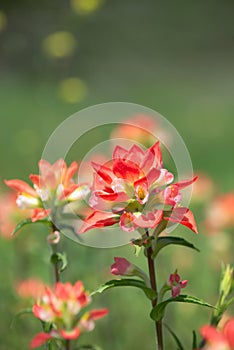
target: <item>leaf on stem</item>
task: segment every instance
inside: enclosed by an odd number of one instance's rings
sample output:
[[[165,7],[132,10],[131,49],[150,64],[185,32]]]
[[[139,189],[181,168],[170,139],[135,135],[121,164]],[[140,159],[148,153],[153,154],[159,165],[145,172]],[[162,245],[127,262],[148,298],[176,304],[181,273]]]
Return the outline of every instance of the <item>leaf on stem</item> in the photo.
[[[33,314],[32,308],[26,308],[28,309],[24,309],[20,311],[16,314],[14,316],[11,322],[10,327],[11,329],[13,326],[13,325],[17,318],[18,318],[26,314]]]
[[[174,302],[188,303],[195,304],[212,308],[216,308],[215,307],[201,299],[197,298],[193,296],[185,295],[180,295],[174,298],[170,298],[156,305],[152,310],[150,315],[152,319],[156,321],[160,321],[163,318],[165,310],[168,304]]]
[[[171,329],[168,325],[164,324],[164,325],[172,336],[175,341],[176,345],[177,343],[178,350],[185,350],[182,344],[177,336]]]
[[[51,259],[51,263],[55,265],[60,264],[59,271],[59,273],[63,272],[66,268],[68,264],[67,257],[65,252],[61,253],[56,253],[52,254]]]
[[[199,249],[194,246],[194,245],[183,238],[179,237],[167,236],[163,237],[160,237],[157,239],[155,248],[152,257],[155,258],[159,252],[160,250],[169,245],[178,245],[187,247],[195,250],[199,252]]]
[[[43,223],[47,225],[50,225],[51,221],[47,219],[37,220],[36,222],[32,222],[31,218],[26,218],[28,219],[25,219],[21,221],[17,224],[15,228],[11,234],[11,236],[15,236],[15,234],[25,226],[30,224]]]
[[[146,286],[144,282],[138,280],[132,279],[120,279],[118,280],[113,280],[109,281],[100,287],[100,288],[90,294],[93,295],[99,293],[101,293],[109,289],[117,287],[125,287],[123,286],[130,287],[135,287],[141,289],[151,301],[155,299],[157,295],[155,291],[152,289]]]

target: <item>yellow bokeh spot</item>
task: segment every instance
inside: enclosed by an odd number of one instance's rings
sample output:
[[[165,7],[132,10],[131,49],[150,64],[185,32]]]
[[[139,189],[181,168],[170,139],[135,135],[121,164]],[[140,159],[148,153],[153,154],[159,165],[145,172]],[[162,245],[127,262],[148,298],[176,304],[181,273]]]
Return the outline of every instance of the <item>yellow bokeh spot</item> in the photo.
[[[81,79],[75,78],[69,78],[62,81],[59,86],[59,94],[62,100],[63,100],[68,103],[72,103],[70,104],[81,102],[85,97],[87,93],[87,88],[85,83]]]
[[[2,11],[0,11],[0,32],[4,30],[6,28],[7,24],[7,18],[4,12]]]
[[[66,31],[60,31],[52,34],[46,37],[43,41],[42,46],[45,53],[49,56],[59,58],[67,57],[72,55],[75,49],[77,43],[75,37],[70,33]]]
[[[88,14],[93,12],[100,8],[103,2],[103,0],[71,0],[71,6],[73,10],[79,14]]]

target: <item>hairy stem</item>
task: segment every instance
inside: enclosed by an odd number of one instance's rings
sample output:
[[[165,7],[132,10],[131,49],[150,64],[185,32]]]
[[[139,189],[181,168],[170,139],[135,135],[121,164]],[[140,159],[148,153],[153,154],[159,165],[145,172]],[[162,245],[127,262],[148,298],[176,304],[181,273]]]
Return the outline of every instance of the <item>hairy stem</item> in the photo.
[[[149,275],[150,279],[151,287],[157,294],[157,286],[156,273],[155,268],[154,259],[152,259],[153,249],[152,251],[152,246],[151,246],[147,248],[147,255],[148,265]],[[155,326],[156,334],[157,338],[156,338],[158,349],[159,350],[163,350],[163,341],[162,326],[162,322],[160,321],[155,321]],[[154,307],[156,306],[158,302],[158,298],[156,297],[152,302],[152,306]],[[147,229],[146,233],[149,238],[149,234]]]

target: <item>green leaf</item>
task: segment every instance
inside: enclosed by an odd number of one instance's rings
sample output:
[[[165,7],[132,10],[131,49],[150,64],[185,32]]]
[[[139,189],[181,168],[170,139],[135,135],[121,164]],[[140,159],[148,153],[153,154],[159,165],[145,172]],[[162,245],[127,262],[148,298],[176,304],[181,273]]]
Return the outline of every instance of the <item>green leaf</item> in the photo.
[[[52,254],[51,259],[51,263],[55,265],[59,264],[61,265],[59,269],[59,271],[60,273],[64,271],[66,268],[68,264],[67,257],[65,252],[61,253],[56,253]]]
[[[174,298],[170,298],[160,303],[153,308],[150,315],[152,319],[156,321],[160,321],[163,318],[165,310],[168,304],[174,302],[188,303],[195,304],[212,308],[216,308],[215,307],[201,299],[192,296],[186,295],[180,295]]]
[[[24,309],[20,311],[16,314],[14,316],[11,322],[10,327],[11,329],[13,326],[13,325],[17,318],[18,318],[26,314],[33,314],[32,309],[33,308],[26,308],[28,309]]]
[[[197,336],[195,331],[193,331],[193,335],[192,350],[199,348],[198,347],[197,340]]]
[[[21,221],[17,224],[15,228],[11,234],[11,236],[15,236],[15,234],[25,226],[30,224],[45,223],[47,225],[51,223],[52,222],[48,219],[45,219],[39,220],[35,222],[32,222],[31,218],[26,218],[28,219],[25,219]]]
[[[164,325],[172,336],[175,341],[175,344],[176,342],[178,349],[176,350],[184,350],[184,348],[182,344],[176,334],[172,331],[168,325],[164,324]]]
[[[179,245],[187,247],[195,250],[199,252],[199,249],[197,248],[191,243],[187,241],[183,238],[179,237],[167,236],[163,237],[159,237],[156,242],[155,248],[152,257],[155,258],[159,252],[160,250],[169,245]]]
[[[146,295],[149,299],[153,300],[155,299],[157,295],[155,291],[152,289],[146,286],[144,282],[138,280],[132,279],[121,279],[119,280],[113,280],[109,281],[103,285],[98,289],[92,293],[90,294],[93,295],[99,293],[101,293],[109,289],[117,287],[122,287],[126,286],[135,287],[141,289]]]

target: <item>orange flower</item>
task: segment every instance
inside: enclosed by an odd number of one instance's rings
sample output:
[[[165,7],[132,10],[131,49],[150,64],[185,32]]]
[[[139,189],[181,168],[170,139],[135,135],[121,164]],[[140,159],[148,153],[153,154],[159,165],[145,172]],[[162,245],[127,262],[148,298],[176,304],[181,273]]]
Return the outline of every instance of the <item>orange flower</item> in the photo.
[[[92,310],[80,316],[79,315],[83,308],[87,306],[91,302],[91,298],[85,290],[81,281],[77,281],[74,285],[67,283],[62,283],[60,282],[56,283],[54,290],[47,287],[44,294],[40,298],[34,305],[33,310],[34,316],[44,322],[48,322],[52,324],[52,328],[49,333],[40,333],[35,336],[31,343],[30,347],[35,348],[42,345],[52,338],[63,340],[75,339],[79,337],[81,333],[91,331],[95,326],[94,321],[104,316],[108,313],[107,309]]]
[[[39,165],[40,175],[31,174],[29,177],[33,184],[33,188],[23,181],[17,179],[5,181],[5,184],[17,192],[17,196],[16,203],[19,208],[24,209],[34,209],[31,218],[33,222],[44,218],[54,211],[55,208],[61,207],[68,203],[79,200],[85,196],[90,191],[87,185],[85,184],[80,185],[75,183],[73,179],[72,179],[78,168],[78,164],[74,161],[68,168],[64,160],[60,159],[52,165],[45,160],[40,160]]]

